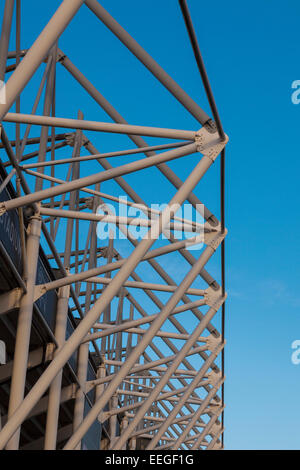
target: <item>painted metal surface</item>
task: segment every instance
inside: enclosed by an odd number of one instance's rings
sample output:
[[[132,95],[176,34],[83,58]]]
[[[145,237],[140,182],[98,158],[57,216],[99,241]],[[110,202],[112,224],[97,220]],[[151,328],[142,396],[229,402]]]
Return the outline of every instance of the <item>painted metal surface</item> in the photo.
[[[20,50],[20,0],[16,0],[17,16],[17,51],[9,52],[7,38],[10,33],[13,2],[6,0],[2,33],[0,37],[0,60],[9,75],[6,86],[7,103],[0,104],[1,127],[0,206],[0,246],[1,296],[14,295],[16,286],[23,292],[16,307],[0,316],[0,339],[6,347],[7,360],[12,362],[12,380],[0,384],[0,412],[3,417],[0,438],[0,449],[213,449],[223,448],[224,414],[224,352],[225,298],[224,240],[226,235],[224,208],[225,182],[225,147],[229,139],[224,132],[209,82],[186,1],[179,2],[212,114],[213,120],[115,20],[96,0],[76,1],[64,0],[29,50]],[[100,28],[106,25],[161,83],[198,121],[195,129],[166,129],[129,124],[57,46],[57,40],[84,2],[98,19]],[[84,109],[78,111],[77,118],[55,117],[55,70],[62,65],[115,123],[84,121]],[[150,168],[174,186],[174,190],[162,208],[153,209],[151,200],[145,201],[127,181],[125,176],[138,171],[148,184],[147,172]],[[196,196],[198,184],[217,159],[221,159],[220,215],[212,213]],[[85,131],[125,134],[140,150],[119,150],[113,148],[103,156],[85,135]],[[40,66],[44,71],[32,114],[22,114],[18,100],[28,81]],[[185,158],[196,163],[183,182],[168,165],[171,160]],[[32,351],[48,344],[55,344],[55,352],[31,368],[26,365]],[[221,286],[206,268],[208,261],[221,249]],[[141,217],[136,218],[113,213],[119,197],[125,193],[127,199],[117,209],[140,208]],[[103,239],[98,224],[109,223],[107,230],[116,238]],[[145,136],[158,137],[166,142],[155,146],[146,144]],[[63,146],[72,149],[72,158],[61,158],[57,150]],[[35,114],[45,86],[44,115]],[[190,216],[178,217],[178,211],[185,203],[190,205]],[[15,138],[9,139],[6,132],[7,121],[15,125]],[[127,241],[127,253],[122,255],[116,236]],[[124,156],[124,163],[115,168],[113,157],[117,154]],[[103,191],[102,185],[115,181],[115,190]],[[57,176],[59,167],[66,171],[65,180]],[[10,68],[8,61],[17,58],[17,67]],[[182,276],[176,268],[179,262],[184,267]],[[28,125],[22,136],[19,123]],[[57,127],[65,128],[65,133],[56,135]],[[11,112],[13,102],[17,102],[16,113]],[[201,218],[201,223],[191,219],[196,215]],[[127,155],[136,159],[127,164]],[[35,138],[29,138],[30,125]],[[157,186],[154,197],[161,196]],[[179,234],[189,238],[181,242]],[[14,364],[13,357],[23,358]]]

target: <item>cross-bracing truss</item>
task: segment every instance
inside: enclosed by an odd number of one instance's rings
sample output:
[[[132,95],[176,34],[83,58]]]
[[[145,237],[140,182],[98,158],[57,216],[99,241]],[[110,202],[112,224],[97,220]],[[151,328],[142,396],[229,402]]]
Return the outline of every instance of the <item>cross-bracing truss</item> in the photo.
[[[8,255],[7,262],[16,279],[16,287],[2,290],[0,301],[0,317],[14,339],[12,346],[7,340],[7,360],[0,368],[2,429],[0,436],[1,448],[77,449],[90,446],[83,439],[94,428],[99,449],[217,449],[222,447],[224,397],[223,393],[224,369],[224,310],[225,290],[204,267],[217,250],[222,250],[222,278],[224,282],[224,162],[227,137],[223,131],[202,59],[186,1],[179,2],[213,116],[209,117],[96,0],[64,0],[30,49],[20,49],[20,0],[6,0],[0,44],[0,79],[6,82],[5,101],[0,104],[3,171],[0,210],[3,228],[13,216],[18,228],[18,243],[22,264],[20,269]],[[58,46],[58,38],[84,3],[112,33],[143,63],[156,78],[199,122],[200,130],[184,130],[130,125],[113,107]],[[97,122],[84,120],[83,108],[73,119],[55,116],[56,70],[62,65],[114,122]],[[154,169],[174,188],[164,208],[155,209],[140,196],[126,181],[126,175],[139,171],[141,181],[147,181],[147,169]],[[217,218],[198,198],[193,191],[221,153],[221,217]],[[124,134],[134,143],[134,148],[103,153],[94,146],[92,137],[101,133]],[[20,95],[35,72],[43,67],[43,75],[31,112],[27,114],[20,112]],[[178,159],[188,159],[194,166],[183,182],[167,164]],[[46,347],[32,338],[36,319],[43,317],[43,312],[47,312],[43,325],[47,332]],[[14,7],[16,11],[16,51],[9,51],[9,39]],[[201,219],[196,222],[178,213],[186,202]],[[143,137],[164,138],[164,143],[150,146]],[[103,240],[97,229],[110,226],[108,240]],[[41,255],[48,272],[46,277],[40,276]],[[125,217],[113,211],[117,206],[127,210]],[[118,235],[127,248],[124,256],[117,240]],[[35,114],[43,95],[43,115]],[[14,123],[15,139],[8,138],[10,125]],[[129,217],[130,211],[139,209],[140,217]],[[15,324],[10,323],[10,312],[17,312]],[[222,311],[219,331],[214,324]],[[122,160],[119,166],[113,166],[114,156]],[[47,325],[47,314],[54,318],[52,326]],[[105,193],[105,185],[112,181],[116,183]],[[155,197],[159,199],[160,186],[155,186]],[[37,125],[41,135],[32,138]],[[203,247],[194,252],[191,248],[201,243]],[[138,238],[136,228],[144,235]],[[16,112],[9,112],[14,103]],[[119,201],[120,194],[128,197]],[[179,235],[189,233],[188,239]]]

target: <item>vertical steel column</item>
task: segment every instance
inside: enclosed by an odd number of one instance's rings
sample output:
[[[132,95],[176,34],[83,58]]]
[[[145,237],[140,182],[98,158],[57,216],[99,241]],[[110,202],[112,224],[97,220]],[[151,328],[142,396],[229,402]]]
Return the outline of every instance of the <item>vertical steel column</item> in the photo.
[[[114,414],[109,417],[110,434],[110,448],[114,443],[116,439],[117,416],[117,415],[118,414]],[[114,393],[111,398],[109,402],[110,406],[110,409],[116,409],[118,406],[118,394]]]
[[[107,250],[107,264],[111,264],[113,257],[113,236],[111,230],[109,233],[109,240]],[[108,337],[104,337],[101,342],[101,353],[104,357],[107,349],[107,351],[108,351],[110,347],[110,338]],[[103,316],[103,323],[107,323],[110,322],[111,305],[109,302],[109,305],[104,309]],[[105,278],[111,279],[111,272],[109,272],[105,274]]]
[[[125,431],[128,425],[128,419],[126,415],[125,415],[122,420],[121,425],[121,433],[122,435],[123,431]],[[124,445],[122,449],[120,450],[126,450],[127,446],[127,443],[124,443]]]
[[[28,357],[32,318],[34,298],[34,291],[36,280],[37,266],[39,250],[41,227],[41,217],[35,216],[30,219],[28,231],[27,248],[27,257],[30,261],[27,265],[27,281],[26,285],[27,291],[23,296],[21,300],[19,312],[16,339],[13,366],[8,415],[8,419],[11,417],[22,402],[24,397],[25,383],[26,378]],[[20,428],[18,428],[7,444],[6,449],[11,450],[19,449]]]
[[[51,116],[55,116],[56,112],[56,65],[55,66],[54,64],[53,81],[53,88],[51,108]],[[51,127],[51,161],[55,161],[55,151],[56,147],[55,140],[55,135],[56,131],[55,127]],[[50,231],[51,237],[54,233],[54,219],[50,217]],[[52,56],[55,63],[56,64],[57,52],[58,43],[57,41],[53,47],[53,52],[55,52],[55,56],[56,57]],[[55,167],[54,164],[51,168],[51,177],[55,177]],[[51,198],[50,203],[50,207],[54,209],[54,198]],[[54,186],[54,182],[51,182],[51,186]]]
[[[21,0],[16,0],[16,67],[19,65],[20,61],[21,35]],[[20,124],[16,124],[16,157],[19,162],[20,156]],[[20,97],[19,95],[16,101],[16,113],[20,113],[21,107],[21,102]]]
[[[103,363],[98,367],[97,372],[97,379],[102,378],[104,378],[106,375],[106,370],[105,363]],[[96,386],[95,391],[95,401],[96,401],[100,398],[104,391],[104,383]],[[100,437],[99,448],[100,450],[104,450],[102,449],[101,448],[101,439]]]
[[[9,46],[9,41],[11,29],[12,20],[14,5],[14,0],[6,0],[4,9],[2,25],[0,43],[0,81],[4,81],[5,77],[5,73],[7,61],[7,57]]]
[[[77,376],[80,387],[77,391],[76,395],[74,408],[73,427],[73,432],[75,432],[78,428],[82,422],[84,414],[85,394],[87,375],[87,366],[89,354],[89,343],[86,343],[80,346],[78,354],[77,367]],[[74,450],[81,450],[81,439],[77,444]]]
[[[60,405],[61,389],[63,369],[61,369],[53,381],[50,387],[45,434],[44,450],[55,450],[56,448],[59,413]],[[59,349],[63,345],[65,341],[68,312],[68,307],[70,292],[70,285],[59,288],[58,296],[57,311],[56,317],[55,336]],[[57,354],[56,350],[55,354]]]
[[[78,389],[75,401],[73,426],[74,432],[82,422],[84,415],[85,394],[84,394],[86,383],[88,367],[89,349],[89,343],[84,343],[79,346],[78,363],[78,368],[77,372],[80,384],[82,389]],[[95,222],[91,222],[91,233],[89,254],[88,265],[88,269],[92,269],[95,265],[97,250],[97,243],[96,228],[97,226]],[[86,287],[85,306],[85,314],[89,311],[91,303],[92,284],[88,283]],[[98,199],[96,196],[93,201],[93,212],[97,211]],[[81,442],[79,442],[75,450],[81,450]],[[100,187],[98,183],[94,190],[99,191]],[[83,117],[82,112],[77,117],[82,118]]]
[[[43,115],[46,116],[50,116],[53,98],[54,89],[54,85],[56,65],[56,45],[54,45],[49,55],[48,60],[51,60],[51,67],[49,75],[47,79],[44,102]],[[40,139],[39,151],[38,158],[38,162],[45,162],[46,153],[48,138],[48,126],[42,126],[41,130]],[[43,178],[36,178],[35,191],[43,189]],[[44,166],[40,169],[42,174],[44,173]]]
[[[70,264],[70,260],[71,256],[73,235],[74,223],[74,219],[68,219],[67,225],[66,236],[65,252],[64,257],[64,266],[69,268]],[[73,147],[72,158],[79,157],[82,143],[82,130],[77,130],[75,134],[74,149]],[[79,164],[75,162],[70,166],[69,171],[72,172],[72,180],[75,180],[79,178]],[[74,192],[70,192],[69,209],[74,211],[76,203],[77,194],[74,190]],[[83,113],[79,110],[77,115],[78,119],[83,119]]]
[[[115,353],[114,357],[115,361],[121,361],[122,357],[122,332],[120,331],[113,335],[113,339],[111,353],[111,360],[112,358],[113,352],[116,352]],[[124,288],[121,288],[119,294],[119,299],[117,311],[116,322],[115,324],[118,325],[122,323],[123,321],[123,307],[125,292]],[[114,373],[117,373],[119,366],[115,365],[117,366],[114,366]]]
[[[77,375],[80,386],[77,390],[75,400],[73,422],[73,430],[75,431],[82,421],[84,414],[85,396],[85,392],[87,373],[87,369],[89,350],[89,344],[82,344],[79,348],[78,352],[77,367]],[[70,259],[72,248],[72,239],[74,224],[74,220],[69,218],[67,226],[67,234],[66,247],[64,259],[64,264],[65,266],[70,264]],[[75,136],[74,148],[72,157],[78,157],[80,154],[82,139],[82,130],[77,130]],[[77,197],[77,192],[70,192],[69,210],[73,210],[75,206]],[[73,167],[72,179],[78,179],[79,175],[79,166],[76,162]],[[78,119],[83,119],[83,114],[80,110],[77,115]],[[81,442],[79,442],[75,450],[81,450]],[[93,238],[93,232],[91,235],[91,245]],[[89,306],[85,305],[85,310],[89,309]],[[90,253],[89,263],[91,259],[91,255]]]

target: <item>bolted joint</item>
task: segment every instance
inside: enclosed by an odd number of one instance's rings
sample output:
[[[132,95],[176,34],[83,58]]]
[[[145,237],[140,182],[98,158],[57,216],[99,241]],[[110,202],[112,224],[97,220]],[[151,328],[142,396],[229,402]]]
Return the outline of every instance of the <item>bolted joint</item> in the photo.
[[[36,223],[29,223],[27,230],[27,235],[30,236],[28,235],[40,238],[41,224],[42,220],[40,215],[38,214],[36,214],[31,217],[30,218],[30,222],[38,222]]]
[[[216,133],[217,131],[217,127],[215,123],[212,119],[209,119],[204,125],[205,129],[210,133]]]
[[[221,423],[217,424],[219,423],[214,423],[212,427],[209,432],[210,435],[214,437],[220,434],[222,427],[221,428]]]
[[[207,337],[206,342],[207,349],[212,352],[213,351],[221,344],[221,336],[217,337],[216,337],[211,334]]]
[[[198,131],[196,133],[195,138],[195,142],[197,145],[197,151],[201,153],[205,156],[209,158],[214,162],[227,143],[229,139],[227,135],[225,135],[225,140],[221,140],[218,133],[212,133],[208,131],[204,126]]]
[[[207,373],[205,377],[208,379],[211,384],[215,386],[222,378],[222,372],[221,370],[215,371],[213,370],[208,373]]]
[[[94,202],[95,198],[93,197],[89,197],[91,198],[86,198],[85,203],[88,209],[89,209],[93,210],[94,204]]]
[[[46,285],[44,284],[40,284],[42,285],[36,285],[34,291],[34,302],[35,302],[44,295],[47,291]]]
[[[204,298],[206,305],[207,305],[213,308],[217,311],[221,306],[226,299],[227,298],[227,294],[225,292],[225,296],[222,296],[222,290],[220,287],[217,291],[210,287],[208,288],[207,288],[204,294]]]
[[[106,412],[102,411],[101,411],[98,416],[98,422],[102,424],[106,421],[107,421],[110,416],[110,414],[107,410]]]
[[[68,145],[72,147],[74,147],[75,143],[75,133],[67,133],[65,134],[65,138],[67,145]]]
[[[222,242],[226,236],[228,232],[227,229],[222,230],[221,225],[219,222],[218,226],[213,228],[213,230],[209,231],[205,231],[204,236],[204,242],[206,245],[211,247],[215,252],[219,246]]]
[[[215,415],[219,413],[222,407],[222,402],[217,402],[213,401],[215,402],[211,402],[208,407],[207,407],[203,413],[204,414],[211,414]]]

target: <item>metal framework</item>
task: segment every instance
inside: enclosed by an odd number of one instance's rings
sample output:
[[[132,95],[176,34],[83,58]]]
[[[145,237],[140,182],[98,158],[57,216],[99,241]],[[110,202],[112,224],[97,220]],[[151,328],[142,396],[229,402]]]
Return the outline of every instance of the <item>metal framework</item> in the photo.
[[[223,447],[224,414],[224,303],[226,296],[224,282],[224,183],[226,135],[223,130],[203,62],[190,14],[185,0],[178,1],[212,113],[212,119],[116,21],[96,0],[64,0],[31,47],[24,50],[20,40],[21,0],[5,0],[0,44],[0,79],[5,82],[5,102],[0,103],[1,135],[0,225],[1,229],[1,293],[0,298],[1,348],[7,348],[0,370],[1,449],[170,449],[219,449]],[[107,27],[198,122],[194,131],[130,125],[113,107],[58,46],[59,38],[74,16],[87,7],[99,20],[99,28]],[[85,121],[82,105],[73,119],[56,116],[56,69],[63,66],[113,122]],[[139,182],[147,181],[147,169],[154,171],[174,187],[164,208],[154,209],[129,184],[124,176],[139,171]],[[201,202],[193,191],[220,154],[221,162],[220,217],[216,216]],[[93,137],[103,133],[124,134],[132,141],[134,148],[103,153],[92,144]],[[21,113],[20,99],[29,81],[38,69],[44,71],[30,114]],[[194,167],[183,182],[167,164],[175,159],[186,159]],[[220,249],[221,280],[220,284],[206,269],[206,265],[216,251]],[[8,50],[14,8],[16,13],[16,51]],[[203,222],[178,215],[180,209],[186,202]],[[106,241],[97,236],[97,224],[111,227]],[[126,242],[126,256],[122,256],[112,232]],[[111,209],[118,205],[128,210],[128,215],[117,214]],[[156,145],[149,145],[143,138],[150,136],[158,139]],[[129,217],[130,210],[139,210],[140,217]],[[140,240],[132,228],[144,230]],[[203,243],[202,250],[190,251],[198,243]],[[37,115],[39,103],[43,103],[43,115]],[[160,185],[155,187],[155,197],[160,198]],[[113,167],[114,156],[122,163]],[[118,200],[120,194],[128,198]]]

